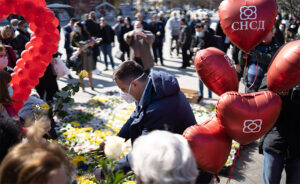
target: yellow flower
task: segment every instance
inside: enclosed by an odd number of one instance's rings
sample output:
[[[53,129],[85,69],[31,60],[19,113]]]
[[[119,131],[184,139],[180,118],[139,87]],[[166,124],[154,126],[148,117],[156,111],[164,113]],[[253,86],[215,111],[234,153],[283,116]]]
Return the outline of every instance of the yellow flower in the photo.
[[[80,184],[96,184],[92,181],[88,180],[82,180],[81,179]]]
[[[83,156],[76,156],[72,161],[76,166],[78,163],[82,161],[82,162],[86,162],[88,160]]]
[[[79,78],[82,79],[83,79],[88,76],[88,72],[86,70],[82,70],[79,74]]]
[[[42,109],[49,110],[50,108],[51,107],[47,104],[43,104],[40,106]]]
[[[79,127],[80,125],[80,123],[73,121],[72,120],[71,124],[76,127]]]
[[[136,182],[134,181],[128,181],[126,182],[121,183],[123,184],[136,184]]]

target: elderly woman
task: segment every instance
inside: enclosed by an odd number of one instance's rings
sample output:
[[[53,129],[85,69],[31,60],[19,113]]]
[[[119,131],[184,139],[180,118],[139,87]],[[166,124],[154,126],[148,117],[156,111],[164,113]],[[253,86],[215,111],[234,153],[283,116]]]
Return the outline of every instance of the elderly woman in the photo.
[[[144,136],[139,137],[134,143],[133,147],[131,164],[133,170],[137,176],[137,183],[140,184],[194,184],[196,180],[198,173],[196,162],[191,150],[187,142],[181,135],[168,132],[164,131],[154,131],[149,134]]]

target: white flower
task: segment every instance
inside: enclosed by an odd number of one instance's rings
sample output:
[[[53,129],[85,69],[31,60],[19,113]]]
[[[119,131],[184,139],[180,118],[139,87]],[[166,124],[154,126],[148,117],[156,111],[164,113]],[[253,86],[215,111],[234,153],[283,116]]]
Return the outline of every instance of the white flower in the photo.
[[[121,154],[122,154],[122,150],[124,142],[124,139],[117,136],[110,136],[106,138],[105,149],[104,147],[104,152],[107,157],[111,159],[116,159],[120,158]]]

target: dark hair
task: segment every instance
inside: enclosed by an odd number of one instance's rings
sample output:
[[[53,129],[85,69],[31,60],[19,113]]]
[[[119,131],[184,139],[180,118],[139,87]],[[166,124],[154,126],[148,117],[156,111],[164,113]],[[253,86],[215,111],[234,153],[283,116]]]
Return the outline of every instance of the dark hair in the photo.
[[[0,71],[0,103],[3,104],[7,103],[14,102],[9,95],[8,86],[8,85],[12,79],[9,73],[5,71]]]
[[[204,28],[204,24],[202,23],[197,23],[195,26],[195,28]]]
[[[18,23],[18,26],[22,26],[23,24],[28,23],[24,20],[20,20]]]
[[[182,21],[185,25],[186,23],[186,19],[185,18],[181,18],[181,23]]]
[[[71,18],[70,21],[73,25],[74,24],[79,21],[75,18]]]
[[[20,139],[19,140],[20,132],[20,126],[19,122],[11,118],[6,117],[4,118],[0,118],[0,164],[1,162],[8,152],[8,151],[10,148],[18,143],[19,143]]]
[[[126,18],[131,26],[131,18],[129,17],[125,17],[125,20]]]
[[[136,62],[134,61],[128,61],[124,62],[116,68],[113,74],[113,80],[115,80],[117,79],[121,81],[126,84],[128,84],[133,80],[140,76],[144,73],[143,67]],[[143,77],[139,80],[145,80],[146,78],[147,77]]]

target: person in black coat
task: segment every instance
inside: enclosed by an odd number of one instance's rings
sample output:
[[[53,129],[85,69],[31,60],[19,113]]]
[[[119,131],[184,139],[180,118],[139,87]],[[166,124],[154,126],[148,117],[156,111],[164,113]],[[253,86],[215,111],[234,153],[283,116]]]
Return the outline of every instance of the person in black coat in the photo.
[[[136,102],[136,108],[128,120],[117,135],[118,136],[123,138],[126,140],[131,139],[132,145],[138,137],[145,135],[155,130],[163,130],[178,134],[182,134],[185,130],[187,128],[196,124],[195,118],[189,103],[184,95],[181,91],[177,79],[173,75],[163,72],[152,71],[149,76],[146,75],[142,66],[133,61],[127,61],[123,63],[115,70],[113,78],[118,86],[121,90],[121,97],[128,102]],[[115,167],[115,170],[123,170],[126,172],[131,169],[129,161],[132,154],[128,154],[127,156],[123,157]],[[208,176],[203,172],[198,179],[202,181],[206,179],[210,181],[199,183],[210,183],[211,175]],[[100,172],[95,171],[96,177],[100,179]]]
[[[222,26],[221,28],[220,20],[217,25],[216,31],[216,35],[218,35],[222,37],[224,45],[224,48],[223,50],[226,54],[228,49],[229,48],[231,43],[230,41],[223,31]]]
[[[96,38],[100,37],[100,26],[98,22],[97,21],[96,17],[96,13],[93,11],[89,13],[88,18],[85,22],[85,24],[84,22],[85,28],[90,37],[94,37]],[[100,45],[96,44],[92,47],[93,54],[93,58],[95,67],[96,69],[97,59],[100,54],[99,47],[99,46]],[[98,72],[99,74],[99,71]]]
[[[155,35],[155,40],[153,44],[152,45],[153,52],[154,56],[155,63],[157,63],[158,55],[159,54],[161,65],[164,66],[163,59],[163,42],[165,34],[164,26],[163,23],[160,22],[160,20],[157,15],[153,15],[152,20],[152,21],[149,26],[150,27],[150,31]]]
[[[202,23],[198,23],[195,27],[195,35],[192,40],[190,49],[191,53],[196,53],[200,50],[205,49],[210,47],[214,47],[216,43],[214,38],[206,29],[205,31],[204,24]],[[203,91],[204,86],[203,82],[199,79],[199,96],[198,101],[200,101],[203,97],[204,96]],[[209,98],[212,98],[212,93],[209,89],[208,92]]]
[[[101,50],[103,53],[106,70],[108,70],[108,68],[107,55],[110,59],[112,69],[114,69],[115,64],[112,55],[112,47],[114,47],[114,39],[115,33],[111,26],[107,24],[107,22],[105,18],[103,17],[101,17],[100,22],[100,30],[99,34],[102,39],[101,43],[100,41],[100,46]]]
[[[191,42],[193,33],[192,28],[186,24],[186,20],[185,19],[181,19],[181,26],[183,26],[183,27],[180,34],[179,41],[181,47],[182,53],[182,57],[183,61],[182,66],[183,69],[189,66],[190,66],[190,60],[192,56],[192,55],[190,51]]]
[[[125,54],[127,54],[127,58],[129,59],[130,57],[130,50],[129,46],[124,39],[124,35],[128,32],[133,30],[133,26],[131,25],[131,21],[130,17],[126,17],[124,20],[124,24],[121,28],[120,34],[117,36],[119,37],[117,37],[120,44],[120,46],[119,44],[120,50],[123,54],[122,59],[123,63],[125,60]]]
[[[35,87],[37,92],[39,95],[39,97],[45,101],[50,102],[52,102],[55,95],[59,90],[57,80],[57,76],[54,70],[52,63],[50,63],[47,68],[45,72],[43,77],[39,79],[39,84]],[[56,54],[52,57],[54,58],[58,56],[58,54]]]
[[[264,184],[279,184],[281,179],[281,174],[284,168],[285,169],[286,175],[286,183],[300,183],[300,179],[299,175],[300,171],[300,115],[299,117],[300,109],[300,84],[293,89],[286,92],[281,93],[280,95],[282,99],[282,107],[281,112],[277,121],[273,128],[262,138],[262,142],[260,152],[264,154],[263,181]],[[299,95],[297,99],[295,95]]]
[[[16,36],[12,44],[13,47],[16,51],[17,49],[17,58],[20,58],[22,52],[23,50],[24,52],[26,43],[30,41],[30,34],[27,30],[28,26],[28,23],[26,21],[22,20],[23,21],[19,21],[18,26],[18,28],[15,34],[16,34]]]
[[[72,63],[74,62],[70,61],[70,57],[71,57],[73,53],[73,49],[72,49],[70,40],[70,36],[73,30],[74,26],[74,25],[77,21],[77,19],[73,18],[71,18],[69,24],[63,27],[63,30],[65,38],[65,42],[64,47],[66,51],[67,58],[67,62],[66,63],[67,67],[72,67]],[[69,78],[72,79],[71,75],[69,75]]]

